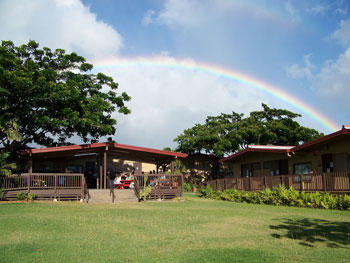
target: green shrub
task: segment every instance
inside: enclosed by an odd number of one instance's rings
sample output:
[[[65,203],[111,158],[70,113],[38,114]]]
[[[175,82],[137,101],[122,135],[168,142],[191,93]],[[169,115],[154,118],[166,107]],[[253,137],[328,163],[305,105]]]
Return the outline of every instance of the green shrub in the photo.
[[[34,201],[34,199],[37,197],[35,196],[37,195],[33,194],[28,193],[28,194],[22,192],[17,194],[16,195],[17,200],[21,200]]]
[[[37,197],[36,196],[35,194],[29,194],[31,193],[27,194],[27,198],[26,199],[30,201],[35,201],[33,200]]]
[[[208,185],[199,190],[200,197],[210,198],[220,200],[251,203],[258,204],[264,204],[289,206],[302,207],[316,208],[329,209],[350,210],[350,195],[336,195],[328,193],[312,192],[300,192],[292,188],[287,189],[284,185],[270,189],[268,188],[264,190],[255,192],[238,191],[234,189],[230,189],[223,191],[215,191]]]
[[[186,183],[185,181],[184,186],[184,192],[192,192],[193,191],[193,187],[195,187],[195,185],[191,183]]]
[[[2,201],[6,200],[5,193],[6,193],[4,189],[0,188],[0,201]]]
[[[26,198],[26,194],[22,192],[17,194],[16,195],[17,200],[25,200]]]

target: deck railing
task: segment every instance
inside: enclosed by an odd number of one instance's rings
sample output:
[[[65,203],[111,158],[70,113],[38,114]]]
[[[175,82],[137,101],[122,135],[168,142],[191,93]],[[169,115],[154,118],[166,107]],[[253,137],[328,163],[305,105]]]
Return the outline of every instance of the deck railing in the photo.
[[[263,190],[267,188],[277,187],[282,184],[286,186],[287,188],[292,187],[296,190],[313,192],[318,191],[325,191],[335,193],[350,193],[350,174],[346,172],[340,172],[336,173],[309,174],[303,175],[292,175],[270,176],[257,176],[241,178],[229,178],[213,180],[206,182],[215,190],[220,190],[233,189],[249,191],[254,191]]]
[[[151,190],[150,199],[168,199],[177,197],[181,197],[183,194],[183,175],[159,174],[146,174],[141,175],[134,175],[134,188],[136,196],[140,199],[140,191],[144,189],[145,186],[150,186]],[[147,181],[144,179],[147,178]]]
[[[84,199],[86,192],[86,185],[85,178],[83,174],[51,173],[27,173],[29,174],[12,175],[8,177],[4,177],[0,178],[0,187],[6,191],[6,197],[13,198],[14,195],[21,192],[26,193],[33,193],[42,199],[51,199],[55,198],[59,199],[80,198]]]

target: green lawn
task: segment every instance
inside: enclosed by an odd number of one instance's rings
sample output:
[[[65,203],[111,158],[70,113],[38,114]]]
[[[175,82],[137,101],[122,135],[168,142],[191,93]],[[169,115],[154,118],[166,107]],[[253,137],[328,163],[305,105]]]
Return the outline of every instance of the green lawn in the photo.
[[[0,262],[170,262],[350,262],[350,212],[309,209],[235,203],[203,199],[188,194],[190,202],[151,202],[130,204],[102,205],[89,205],[73,202],[51,203],[0,203]]]

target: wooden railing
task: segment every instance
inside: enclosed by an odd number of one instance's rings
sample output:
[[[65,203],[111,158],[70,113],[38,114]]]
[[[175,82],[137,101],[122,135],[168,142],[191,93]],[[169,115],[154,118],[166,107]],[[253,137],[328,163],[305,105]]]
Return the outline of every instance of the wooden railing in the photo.
[[[177,197],[181,197],[183,194],[183,175],[158,174],[147,174],[147,182],[145,179],[145,175],[134,175],[134,190],[137,197],[140,198],[140,191],[144,189],[145,186],[150,186],[151,190],[150,199],[168,199]]]
[[[49,173],[32,173],[28,174],[12,175],[8,177],[4,177],[0,178],[0,187],[6,191],[6,198],[12,199],[16,194],[21,192],[26,193],[34,193],[39,199],[84,199],[87,192],[85,178],[83,174],[77,174],[57,173],[53,174]]]
[[[307,191],[311,192],[318,191],[324,191],[336,193],[350,193],[350,174],[346,172],[342,172],[340,173],[325,173],[321,174],[293,175],[269,176],[258,176],[242,178],[229,178],[213,180],[206,183],[216,190],[237,189],[237,190],[254,191],[263,190],[267,188],[277,187],[283,183],[287,188],[291,187],[299,191]]]

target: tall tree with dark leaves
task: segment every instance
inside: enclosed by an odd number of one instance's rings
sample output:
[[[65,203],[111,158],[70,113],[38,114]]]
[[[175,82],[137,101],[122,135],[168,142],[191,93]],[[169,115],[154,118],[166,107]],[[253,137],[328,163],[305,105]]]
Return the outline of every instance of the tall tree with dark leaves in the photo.
[[[176,150],[190,154],[202,152],[222,156],[228,155],[240,150],[251,144],[278,145],[295,145],[312,140],[322,135],[316,130],[301,126],[295,119],[302,115],[286,110],[269,108],[266,104],[262,104],[263,110],[251,112],[249,116],[245,118],[243,114],[234,113],[228,114],[223,113],[218,116],[209,116],[204,124],[197,124],[193,127],[186,130],[173,140],[178,143]]]
[[[112,78],[101,73],[92,74],[93,65],[86,63],[85,59],[75,53],[66,54],[64,50],[58,48],[54,51],[45,47],[40,50],[38,42],[30,41],[26,45],[16,46],[10,41],[2,41],[0,48],[0,88],[4,91],[0,95],[0,105],[7,105],[0,108],[1,122],[10,125],[16,124],[20,140],[10,140],[2,128],[0,131],[0,142],[7,150],[12,151],[33,143],[45,146],[51,146],[67,144],[73,135],[77,135],[85,142],[95,142],[100,136],[115,135],[117,121],[111,115],[116,111],[125,115],[131,112],[124,103],[131,99],[126,92],[117,93],[118,85]]]

